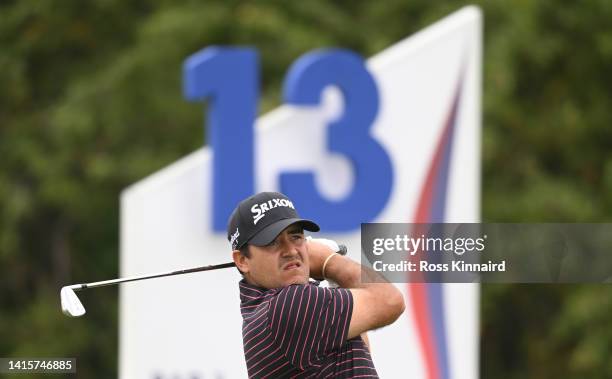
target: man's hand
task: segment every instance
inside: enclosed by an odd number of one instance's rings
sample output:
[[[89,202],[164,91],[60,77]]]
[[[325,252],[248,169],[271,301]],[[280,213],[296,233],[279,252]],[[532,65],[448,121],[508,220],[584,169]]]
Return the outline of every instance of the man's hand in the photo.
[[[317,280],[323,280],[322,267],[326,259],[332,254],[338,251],[338,246],[334,241],[326,239],[316,239],[308,238],[308,249],[310,269],[310,277]]]

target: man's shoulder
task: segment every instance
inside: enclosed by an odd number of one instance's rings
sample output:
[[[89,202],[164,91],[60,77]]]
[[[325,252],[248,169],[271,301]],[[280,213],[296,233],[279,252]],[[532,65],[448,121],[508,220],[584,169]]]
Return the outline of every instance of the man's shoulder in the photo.
[[[323,287],[319,286],[319,282],[310,282],[307,284],[294,284],[284,287],[278,288],[276,292],[272,295],[272,303],[277,304],[281,303],[287,306],[302,304],[304,306],[315,306],[329,303],[336,300],[341,303],[350,302],[352,297],[348,289]]]
[[[323,288],[319,286],[319,282],[309,282],[305,284],[292,284],[287,286],[281,287],[275,289],[275,296],[282,296],[300,294],[306,294],[313,293],[317,291],[323,290]]]

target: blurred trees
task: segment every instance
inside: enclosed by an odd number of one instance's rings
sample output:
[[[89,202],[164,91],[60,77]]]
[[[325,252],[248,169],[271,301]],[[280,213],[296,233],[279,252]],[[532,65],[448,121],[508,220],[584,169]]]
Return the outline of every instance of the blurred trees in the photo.
[[[58,288],[79,278],[97,280],[118,276],[118,196],[122,189],[203,145],[204,141],[202,105],[186,102],[181,95],[181,63],[188,55],[211,44],[250,45],[259,49],[262,67],[262,113],[278,105],[281,81],[290,63],[308,50],[339,45],[368,57],[466,4],[462,1],[431,2],[420,0],[283,2],[209,1],[96,0],[55,2],[7,1],[0,5],[0,270],[0,356],[77,356],[80,377],[116,377],[117,339],[117,289],[103,289],[96,293],[97,302],[88,303],[88,318],[67,320],[59,311]],[[612,208],[612,134],[610,127],[612,88],[612,3],[601,0],[560,5],[555,0],[507,2],[481,1],[485,17],[483,157],[483,220],[488,221],[608,221]],[[611,377],[612,330],[607,315],[612,314],[611,289],[606,286],[558,286],[484,285],[482,305],[482,376],[498,378]]]

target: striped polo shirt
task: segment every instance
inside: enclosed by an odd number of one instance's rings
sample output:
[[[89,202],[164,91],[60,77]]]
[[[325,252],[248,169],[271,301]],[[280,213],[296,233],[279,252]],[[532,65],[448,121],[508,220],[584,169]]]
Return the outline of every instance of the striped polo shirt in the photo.
[[[249,284],[244,279],[239,282],[243,325],[242,329],[244,352],[249,378],[378,378],[369,352],[360,336],[347,341],[348,330],[353,308],[353,299],[350,290],[339,288],[320,288],[317,281],[304,285],[295,285],[274,289],[265,289]]]

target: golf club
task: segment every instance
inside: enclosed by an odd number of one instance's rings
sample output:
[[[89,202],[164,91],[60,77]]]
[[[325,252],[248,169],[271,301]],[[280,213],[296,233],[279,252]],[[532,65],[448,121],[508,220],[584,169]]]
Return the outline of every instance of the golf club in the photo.
[[[233,267],[235,267],[235,263],[232,262],[215,265],[211,265],[162,273],[122,278],[95,282],[70,285],[62,287],[60,293],[61,305],[63,313],[72,317],[78,317],[84,315],[86,311],[75,292],[91,288],[113,285],[121,283],[171,276]],[[337,254],[346,255],[347,249],[345,245],[335,245],[338,247]],[[329,241],[335,244],[336,243],[330,240]],[[319,239],[319,241],[324,242]]]

